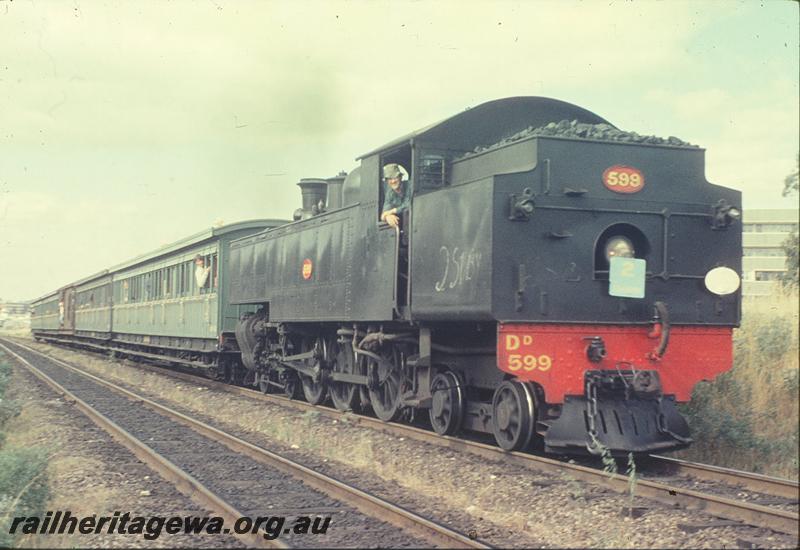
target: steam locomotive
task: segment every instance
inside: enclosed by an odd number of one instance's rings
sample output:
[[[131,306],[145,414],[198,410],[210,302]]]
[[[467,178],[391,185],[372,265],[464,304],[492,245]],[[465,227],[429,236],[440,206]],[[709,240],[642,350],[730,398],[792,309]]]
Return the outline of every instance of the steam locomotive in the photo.
[[[573,104],[541,97],[515,97],[488,102],[393,141],[360,157],[356,169],[333,178],[300,180],[303,202],[291,221],[258,220],[207,231],[55,291],[34,302],[33,331],[36,338],[72,342],[148,359],[158,358],[204,370],[209,375],[321,404],[329,399],[340,410],[370,409],[384,422],[426,416],[437,433],[450,436],[464,430],[490,433],[505,450],[532,448],[560,454],[651,452],[682,448],[691,442],[688,426],[675,404],[689,400],[694,386],[731,368],[732,332],[741,319],[741,194],[704,179],[704,150],[673,137],[665,139],[622,131],[598,116]],[[380,175],[387,164],[403,165],[412,202],[397,228],[380,221],[387,188]],[[196,258],[213,275],[195,283],[192,272]]]
[[[231,242],[230,303],[257,307],[235,327],[242,361],[264,390],[274,387],[317,404],[329,397],[341,411],[368,406],[385,422],[426,413],[435,432],[450,435],[463,429],[491,433],[504,450],[533,447],[556,453],[661,451],[685,446],[691,441],[687,424],[675,404],[689,400],[694,385],[731,368],[732,330],[740,321],[741,193],[705,181],[703,150],[673,137],[666,139],[623,132],[591,112],[565,102],[539,97],[516,97],[489,102],[391,142],[360,157],[360,165],[343,179],[301,181],[304,204],[292,223]],[[412,205],[398,229],[380,221],[386,189],[380,168],[392,162],[408,168]]]

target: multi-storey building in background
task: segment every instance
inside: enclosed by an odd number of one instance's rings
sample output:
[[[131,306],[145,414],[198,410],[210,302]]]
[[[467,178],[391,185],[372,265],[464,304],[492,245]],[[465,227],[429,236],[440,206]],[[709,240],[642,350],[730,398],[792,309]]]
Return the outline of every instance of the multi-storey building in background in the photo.
[[[0,299],[0,328],[16,328],[28,326],[30,322],[30,304],[27,302],[4,302]]]
[[[0,301],[0,314],[4,314],[8,316],[13,316],[18,315],[23,316],[29,314],[30,307],[29,303],[25,302],[4,302]]]
[[[786,253],[783,245],[792,231],[797,231],[799,210],[793,209],[754,209],[744,211],[743,220],[743,295],[748,296],[763,296],[770,295],[779,288],[781,277],[786,273]]]

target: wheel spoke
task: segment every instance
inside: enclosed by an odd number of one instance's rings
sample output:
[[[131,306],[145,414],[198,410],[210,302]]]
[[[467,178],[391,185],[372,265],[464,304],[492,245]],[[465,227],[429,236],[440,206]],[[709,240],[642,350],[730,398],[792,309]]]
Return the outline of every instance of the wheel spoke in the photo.
[[[456,375],[451,372],[436,374],[431,384],[431,393],[435,395],[436,407],[429,408],[429,418],[435,431],[441,435],[451,435],[457,433],[460,429],[465,405],[461,393],[458,389],[459,381]]]
[[[390,344],[385,344],[379,353],[383,361],[377,364],[371,360],[371,368],[377,369],[378,381],[378,387],[368,391],[374,412],[379,419],[387,422],[396,419],[400,411],[400,402],[402,381],[401,364],[401,356],[398,350]]]
[[[357,408],[357,397],[359,394],[357,385],[344,382],[331,382],[329,389],[334,406],[339,410],[343,411],[352,410]],[[357,368],[354,354],[349,344],[345,343],[335,343],[331,349],[336,349],[333,371],[349,374],[357,373],[359,369]]]

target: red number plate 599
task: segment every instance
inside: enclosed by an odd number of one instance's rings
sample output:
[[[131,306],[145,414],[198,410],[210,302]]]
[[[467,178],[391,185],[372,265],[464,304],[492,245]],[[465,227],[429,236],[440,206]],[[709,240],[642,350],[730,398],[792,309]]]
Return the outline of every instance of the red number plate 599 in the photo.
[[[631,194],[639,191],[645,186],[645,179],[640,170],[632,167],[621,165],[614,165],[605,170],[602,177],[604,186],[613,192]]]

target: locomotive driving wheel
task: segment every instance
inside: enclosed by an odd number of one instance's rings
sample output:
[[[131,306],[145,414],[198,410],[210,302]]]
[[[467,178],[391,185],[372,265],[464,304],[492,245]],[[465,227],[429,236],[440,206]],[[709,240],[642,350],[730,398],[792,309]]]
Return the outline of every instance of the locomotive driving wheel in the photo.
[[[453,435],[459,431],[463,417],[465,405],[463,388],[456,374],[448,371],[436,375],[431,383],[432,404],[429,413],[430,422],[435,432],[440,435]]]
[[[532,438],[535,426],[534,417],[535,411],[533,393],[530,387],[516,380],[507,380],[500,384],[494,394],[492,406],[492,431],[499,446],[506,451],[511,451],[523,449],[528,446]]]
[[[343,411],[353,410],[358,406],[359,387],[358,385],[345,382],[330,382],[329,387],[330,396],[334,405],[338,410]],[[336,359],[333,365],[333,371],[342,373],[353,374],[362,374],[363,368],[363,362],[356,359],[350,343],[341,343],[336,345]]]
[[[375,383],[369,388],[369,395],[371,404],[376,416],[384,422],[389,422],[398,418],[401,411],[400,407],[403,387],[403,363],[402,356],[398,348],[390,344],[385,344],[378,355],[384,360],[380,362],[370,359],[368,369],[374,369]]]
[[[313,378],[306,375],[300,375],[300,379],[302,384],[303,393],[308,403],[315,405],[321,404],[325,399],[327,395],[327,387],[321,376],[322,363],[324,359],[329,357],[329,347],[327,342],[322,336],[313,340],[308,339],[304,340],[303,351],[309,351],[313,348],[316,353],[314,358],[306,361],[306,364],[320,370],[319,376]]]

